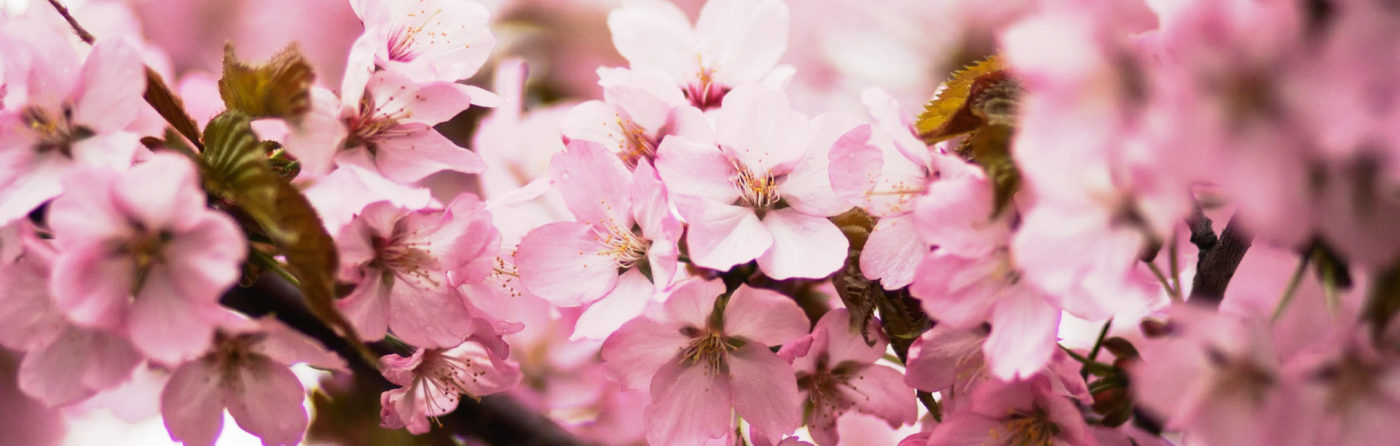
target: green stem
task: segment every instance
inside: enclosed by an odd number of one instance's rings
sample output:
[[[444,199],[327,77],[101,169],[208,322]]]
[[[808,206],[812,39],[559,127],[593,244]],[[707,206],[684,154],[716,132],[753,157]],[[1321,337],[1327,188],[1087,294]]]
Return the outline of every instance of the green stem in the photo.
[[[1180,302],[1183,300],[1179,291],[1175,288],[1174,288],[1165,275],[1158,266],[1151,262],[1147,262],[1148,268],[1152,272],[1159,282],[1168,292],[1173,302]]]
[[[1169,242],[1171,246],[1169,253],[1169,264],[1173,288],[1176,292],[1176,296],[1180,297],[1182,294],[1182,289],[1180,277],[1180,270],[1178,250],[1177,236],[1174,232]]]
[[[1287,307],[1291,302],[1295,294],[1308,265],[1311,255],[1303,255],[1297,266],[1292,274],[1284,293],[1273,312],[1271,316],[1271,321],[1277,321]]]
[[[1098,355],[1101,350],[1103,342],[1108,332],[1112,325],[1113,319],[1111,318],[1105,322],[1094,343],[1087,358],[1090,361],[1096,361]],[[1081,375],[1084,379],[1088,379],[1088,368],[1081,368]]]

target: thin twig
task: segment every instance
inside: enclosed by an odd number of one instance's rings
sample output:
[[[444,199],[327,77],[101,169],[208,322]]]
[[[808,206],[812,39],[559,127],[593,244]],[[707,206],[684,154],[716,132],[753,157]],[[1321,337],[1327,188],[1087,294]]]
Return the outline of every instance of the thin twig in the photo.
[[[57,0],[49,0],[49,2],[66,21],[81,40],[90,45],[95,44],[95,37],[79,24],[66,7]]]

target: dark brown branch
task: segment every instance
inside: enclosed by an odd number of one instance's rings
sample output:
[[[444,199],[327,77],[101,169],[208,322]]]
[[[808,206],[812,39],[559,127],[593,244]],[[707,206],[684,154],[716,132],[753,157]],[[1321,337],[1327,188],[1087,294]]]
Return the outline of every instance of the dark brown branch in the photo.
[[[71,14],[69,10],[61,3],[57,0],[49,0],[49,2],[56,10],[67,22],[80,39],[84,42],[90,45],[94,44],[95,40],[94,36],[81,26]]]
[[[499,394],[483,397],[480,402],[464,398],[455,411],[440,418],[441,427],[457,435],[475,438],[492,445],[518,445],[563,446],[584,444],[546,417],[523,406],[508,396]],[[368,362],[352,345],[314,315],[302,302],[296,288],[281,278],[269,273],[261,276],[250,288],[235,287],[222,297],[221,304],[255,317],[271,314],[285,324],[319,341],[327,348],[345,359],[355,374],[372,379],[381,391],[396,387],[383,378],[376,365]]]
[[[1190,301],[1216,306],[1223,300],[1225,290],[1252,242],[1253,236],[1240,227],[1237,219],[1232,218],[1221,233],[1217,243],[1211,243],[1202,249],[1191,291]],[[1198,225],[1192,224],[1193,244],[1197,238]],[[1209,220],[1202,226],[1209,232]]]

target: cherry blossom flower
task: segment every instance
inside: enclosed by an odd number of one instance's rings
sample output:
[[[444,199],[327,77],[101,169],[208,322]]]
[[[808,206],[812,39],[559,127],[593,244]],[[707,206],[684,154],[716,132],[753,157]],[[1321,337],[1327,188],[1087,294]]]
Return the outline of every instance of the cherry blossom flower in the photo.
[[[476,398],[509,389],[518,383],[522,377],[519,367],[476,340],[471,339],[449,348],[418,348],[411,356],[385,355],[380,360],[384,375],[389,381],[403,387],[383,392],[381,396],[381,427],[394,429],[407,427],[408,431],[417,435],[430,429],[428,419],[449,413],[457,407],[461,394]]]
[[[429,209],[413,211],[399,208],[388,202],[377,202],[369,205],[343,230],[337,242],[341,257],[341,278],[356,284],[355,290],[336,303],[366,339],[381,339],[388,329],[405,342],[416,346],[437,347],[458,345],[473,331],[473,316],[456,286],[483,280],[490,271],[493,254],[499,243],[499,236],[481,202],[474,195],[462,194],[443,210]]]
[[[790,109],[784,93],[759,86],[735,88],[715,115],[716,141],[695,141],[676,136],[663,140],[656,166],[680,213],[689,224],[686,239],[691,259],[699,266],[721,270],[755,259],[767,276],[777,279],[796,277],[820,278],[834,272],[844,260],[848,243],[834,224],[823,217],[840,213],[848,208],[831,190],[824,162],[818,159],[827,147],[812,155],[810,124],[804,116]]]
[[[680,223],[670,213],[663,187],[650,165],[639,165],[633,173],[598,144],[579,141],[570,144],[566,152],[556,156],[551,166],[551,174],[578,221],[547,224],[536,229],[523,239],[516,253],[522,283],[533,293],[558,305],[569,306],[599,301],[582,315],[575,335],[603,338],[631,317],[639,315],[655,291],[665,290],[676,270],[678,253],[676,243],[680,236]],[[656,283],[652,287],[647,275]]]
[[[601,144],[624,161],[629,167],[633,167],[643,160],[649,162],[655,159],[658,144],[667,134],[679,134],[694,139],[708,139],[710,131],[701,111],[693,106],[663,77],[650,72],[618,68],[600,68],[598,72],[604,95],[604,101],[587,101],[572,108],[560,127],[566,140],[585,140]]]
[[[650,384],[652,402],[646,410],[647,441],[654,444],[703,444],[710,439],[729,438],[734,432],[732,410],[756,429],[770,436],[792,432],[801,422],[801,399],[791,365],[768,349],[796,339],[807,333],[807,319],[792,300],[775,292],[741,285],[730,297],[720,300],[725,288],[720,281],[691,281],[674,290],[660,313],[631,320],[606,340],[601,353],[606,365],[631,389]]]
[[[416,82],[440,81],[453,82],[470,77],[485,63],[496,41],[489,28],[490,13],[484,6],[472,1],[426,0],[352,0],[350,4],[365,26],[365,32],[352,46],[349,64],[346,71],[347,83],[341,94],[357,91],[375,67],[401,73]]]
[[[125,131],[142,105],[141,95],[145,85],[143,66],[137,49],[121,40],[107,39],[97,43],[81,67],[66,38],[49,30],[34,29],[38,24],[9,22],[0,38],[0,48],[4,49],[6,78],[4,107],[0,112],[0,224],[9,224],[64,191],[61,181],[65,173],[78,166],[99,166],[120,170],[130,166],[139,146],[137,134]]]
[[[302,404],[306,391],[289,366],[304,361],[323,368],[345,369],[341,359],[321,349],[317,342],[270,319],[254,321],[239,321],[219,332],[214,346],[208,354],[185,363],[173,371],[160,396],[161,415],[172,439],[187,445],[214,445],[223,426],[225,408],[240,428],[261,438],[264,445],[293,445],[301,442],[308,423],[308,416]]]
[[[158,154],[124,173],[102,168],[77,169],[64,179],[65,194],[52,203],[47,220],[55,234],[58,249],[50,287],[59,308],[75,325],[124,333],[141,352],[158,361],[172,363],[201,354],[210,344],[216,320],[221,311],[218,297],[238,279],[247,247],[233,218],[205,207],[205,196],[198,184],[194,166],[180,155]]]
[[[1079,411],[1067,397],[1053,390],[1050,377],[1036,375],[1024,380],[1009,382],[992,381],[973,390],[971,405],[965,409],[947,414],[942,422],[930,430],[926,445],[969,444],[1047,445],[1062,444],[1093,446],[1097,444]]]
[[[989,379],[982,348],[990,331],[984,326],[961,329],[955,329],[946,324],[939,324],[924,333],[910,346],[904,379],[909,386],[927,392],[939,392],[941,398],[940,405],[948,410],[957,410],[971,402],[968,397],[975,386]]]
[[[788,8],[784,2],[776,0],[747,1],[739,0],[719,0],[706,2],[694,27],[680,9],[668,2],[648,0],[629,2],[608,16],[608,23],[617,49],[630,63],[632,69],[652,71],[666,75],[695,107],[706,109],[717,106],[729,90],[745,84],[761,81],[770,73],[787,46]]]
[[[917,418],[913,390],[906,386],[901,371],[874,363],[884,355],[888,342],[881,336],[874,345],[867,345],[864,339],[850,323],[850,314],[844,309],[834,309],[825,314],[810,334],[811,344],[806,353],[792,360],[799,387],[806,395],[805,409],[806,423],[817,444],[834,445],[839,443],[836,421],[851,409],[881,417],[892,427],[913,423]],[[871,329],[879,333],[878,325],[873,325]]]

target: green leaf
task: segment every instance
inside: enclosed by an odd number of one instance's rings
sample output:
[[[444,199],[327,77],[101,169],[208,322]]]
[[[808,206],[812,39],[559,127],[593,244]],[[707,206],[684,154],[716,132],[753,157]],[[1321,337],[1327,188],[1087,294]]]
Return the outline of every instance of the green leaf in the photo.
[[[254,66],[238,60],[231,44],[226,45],[222,76],[218,83],[220,94],[228,109],[237,110],[253,118],[274,117],[288,119],[298,119],[311,108],[310,89],[315,77],[311,64],[302,56],[296,43],[292,43],[275,55],[265,64]]]
[[[975,102],[978,83],[986,84],[988,80],[1000,80],[1005,78],[1003,65],[998,56],[991,56],[952,74],[949,80],[944,83],[944,88],[926,105],[925,110],[918,118],[915,127],[926,143],[931,144],[973,131],[987,123],[983,118],[974,114],[971,107]]]
[[[335,307],[334,278],[338,268],[338,259],[334,242],[309,202],[296,188],[276,174],[268,162],[267,145],[257,139],[250,125],[249,117],[236,110],[229,110],[211,119],[204,136],[206,148],[201,157],[201,171],[205,189],[224,207],[243,220],[248,220],[264,233],[285,259],[288,272],[294,276],[307,304],[315,314],[358,347],[367,352],[352,326]]]

